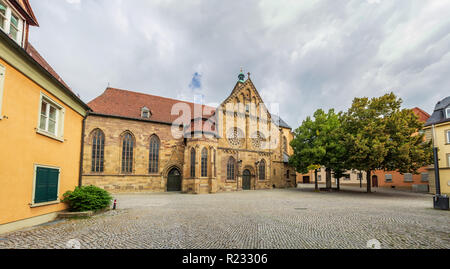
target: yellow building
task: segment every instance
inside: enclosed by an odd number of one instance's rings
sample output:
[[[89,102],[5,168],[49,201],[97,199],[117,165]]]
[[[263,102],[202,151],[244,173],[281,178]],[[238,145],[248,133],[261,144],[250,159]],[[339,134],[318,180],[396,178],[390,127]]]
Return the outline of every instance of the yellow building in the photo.
[[[427,122],[425,126],[425,129],[428,141],[432,139],[435,145],[438,149],[440,184],[440,189],[442,194],[450,195],[450,97],[448,97],[438,103],[433,114]],[[429,169],[430,189],[432,193],[436,194],[436,184],[434,167],[430,167]]]
[[[59,201],[66,191],[74,189],[79,183],[79,177],[83,120],[89,109],[69,88],[32,46],[28,42],[28,27],[38,25],[30,6],[27,0],[0,0],[0,186],[0,234],[24,227],[38,224],[53,220],[59,211],[65,210],[66,206]]]

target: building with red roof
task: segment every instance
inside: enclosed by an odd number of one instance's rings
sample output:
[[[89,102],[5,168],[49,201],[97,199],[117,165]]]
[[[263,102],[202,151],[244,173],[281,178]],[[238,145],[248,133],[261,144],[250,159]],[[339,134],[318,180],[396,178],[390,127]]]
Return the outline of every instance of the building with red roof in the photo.
[[[185,101],[125,90],[109,88],[88,104],[92,110],[87,118],[84,145],[83,184],[99,186],[111,192],[156,192],[177,191],[198,194],[295,186],[295,171],[286,164],[292,151],[288,143],[293,139],[291,128],[278,117],[268,112],[263,101],[250,78],[246,80],[244,75],[240,73],[238,82],[228,98],[217,108]]]
[[[49,64],[28,41],[29,27],[39,26],[28,0],[0,0],[0,153],[0,219],[0,234],[27,226],[40,224],[55,219],[58,213],[67,209],[67,205],[61,202],[64,193],[75,188],[80,182],[81,146],[83,123],[84,118],[90,109],[69,87]]]

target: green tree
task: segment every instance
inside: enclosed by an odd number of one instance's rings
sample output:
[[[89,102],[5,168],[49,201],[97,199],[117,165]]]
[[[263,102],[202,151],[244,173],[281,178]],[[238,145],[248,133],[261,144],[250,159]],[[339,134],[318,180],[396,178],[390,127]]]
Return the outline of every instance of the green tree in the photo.
[[[380,97],[371,99],[365,98],[358,98],[354,99],[352,106],[347,112],[342,115],[342,124],[344,132],[344,138],[348,152],[347,167],[353,169],[367,172],[367,192],[371,193],[371,176],[373,171],[380,169],[391,171],[398,171],[401,173],[416,173],[419,168],[432,163],[432,152],[431,143],[424,143],[424,135],[417,132],[422,129],[423,125],[413,111],[408,109],[401,109],[402,100],[398,98],[392,93]]]
[[[307,173],[313,165],[326,166],[326,185],[329,190],[332,186],[331,177],[333,169],[341,169],[344,165],[347,151],[345,147],[343,132],[341,126],[340,113],[338,114],[332,109],[327,113],[320,109],[314,113],[314,120],[309,116],[294,133],[295,137],[291,143],[294,153],[290,160],[290,164],[300,173]]]

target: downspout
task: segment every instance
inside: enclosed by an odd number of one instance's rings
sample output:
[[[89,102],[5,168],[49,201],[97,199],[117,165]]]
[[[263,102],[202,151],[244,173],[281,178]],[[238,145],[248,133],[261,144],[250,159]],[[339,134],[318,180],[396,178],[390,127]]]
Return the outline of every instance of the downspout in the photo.
[[[437,140],[436,141],[435,125],[432,126],[432,131],[433,149],[434,161],[435,181],[435,185],[436,195],[440,196],[441,194],[440,177],[440,173],[438,151],[439,150],[436,142]]]
[[[82,187],[82,175],[83,171],[84,153],[84,144],[85,132],[86,120],[89,115],[89,111],[87,111],[87,113],[82,122],[82,129],[81,146],[80,155],[79,174],[79,179],[78,186],[81,187]]]

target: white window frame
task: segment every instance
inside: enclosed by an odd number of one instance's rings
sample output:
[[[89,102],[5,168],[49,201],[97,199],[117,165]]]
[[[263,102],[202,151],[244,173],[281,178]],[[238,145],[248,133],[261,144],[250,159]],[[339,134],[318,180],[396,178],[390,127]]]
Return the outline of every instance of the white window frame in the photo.
[[[151,115],[150,109],[149,109],[145,107],[141,109],[141,118],[148,119],[152,116]],[[145,112],[148,115],[146,116],[145,117]]]
[[[450,107],[449,107],[445,109],[446,115],[446,119],[450,119]]]
[[[446,130],[445,133],[446,140],[446,144],[450,144],[450,130]]]
[[[411,173],[405,173],[404,176],[404,182],[406,183],[410,183],[414,182],[413,174]],[[412,179],[408,180],[409,176],[410,178]]]
[[[385,182],[388,183],[393,183],[393,175],[391,174],[385,174]]]
[[[61,168],[59,167],[43,165],[35,164],[34,166],[33,185],[32,195],[31,199],[31,203],[29,204],[31,208],[44,206],[57,204],[61,203],[61,200],[59,199],[60,195],[60,187],[61,179],[60,181],[61,175]],[[37,169],[39,168],[54,169],[59,171],[58,178],[58,183],[57,200],[43,203],[34,203],[35,197],[36,181],[37,173]]]
[[[10,30],[9,32],[11,36],[11,32],[12,34],[11,28],[13,28],[17,31],[17,35],[15,39],[14,38],[12,39],[16,40],[19,44],[21,40],[21,33],[20,29],[21,23],[21,19],[16,13],[12,12],[11,15],[9,23],[10,23]],[[17,26],[12,23],[12,21],[13,17],[17,18]]]
[[[6,73],[6,68],[2,65],[0,63],[0,122],[3,118],[2,109],[3,98],[4,90],[4,84]]]
[[[21,46],[23,47],[23,34],[25,26],[25,18],[21,16],[21,15],[15,8],[11,6],[4,0],[0,0],[6,7],[6,13],[4,17],[6,21],[2,28],[1,26],[0,29],[2,30],[9,36],[17,43]],[[10,36],[11,32],[12,18],[13,15],[18,18],[18,26],[13,28],[17,28],[17,35],[16,39],[14,39]]]
[[[8,23],[8,5],[2,0],[0,0],[0,2],[4,5],[6,9],[5,10],[5,15],[0,14],[1,17],[3,17],[5,21],[3,25],[0,24],[0,29],[3,29],[1,30],[6,31],[6,26],[7,28],[6,24]]]
[[[65,108],[61,105],[60,105],[49,97],[43,93],[41,92],[39,104],[39,108],[38,121],[37,127],[36,129],[39,134],[55,139],[61,142],[64,142],[64,126],[65,112]],[[57,109],[56,123],[55,130],[56,134],[53,134],[47,131],[48,129],[48,119],[46,122],[46,128],[45,130],[40,128],[42,109],[42,103],[44,102],[48,104],[46,105],[49,105],[47,109],[49,112],[50,106],[52,106]]]

